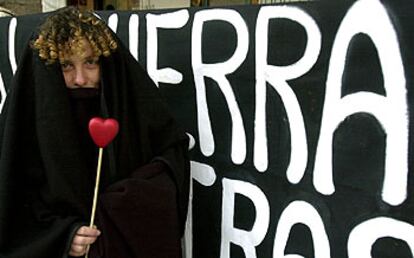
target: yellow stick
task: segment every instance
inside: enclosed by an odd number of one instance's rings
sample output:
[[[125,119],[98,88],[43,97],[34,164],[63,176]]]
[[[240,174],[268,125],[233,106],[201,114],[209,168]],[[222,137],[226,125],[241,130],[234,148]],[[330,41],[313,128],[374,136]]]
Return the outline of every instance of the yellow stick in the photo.
[[[94,193],[92,209],[91,213],[91,217],[89,226],[91,229],[94,225],[94,222],[96,210],[97,203],[98,197],[99,184],[100,180],[101,168],[103,152],[103,148],[99,148],[98,162],[97,166],[96,179]],[[85,257],[85,258],[89,258],[88,257],[89,246],[87,247],[87,251]]]

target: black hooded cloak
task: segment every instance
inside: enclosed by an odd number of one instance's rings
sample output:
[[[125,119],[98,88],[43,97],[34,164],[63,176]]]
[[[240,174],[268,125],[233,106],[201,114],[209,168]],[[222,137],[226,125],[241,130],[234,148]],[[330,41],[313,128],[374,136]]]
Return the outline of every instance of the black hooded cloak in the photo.
[[[90,149],[84,147],[85,137],[80,136],[78,124],[79,120],[73,113],[71,97],[68,93],[59,64],[46,65],[28,45],[22,55],[0,119],[0,257],[15,258],[51,258],[66,257],[74,233],[78,227],[89,223],[96,170],[91,170]],[[179,257],[179,239],[182,234],[187,210],[189,175],[189,164],[187,156],[187,137],[174,120],[154,83],[131,55],[118,38],[118,48],[108,57],[101,57],[101,80],[98,112],[101,116],[116,118],[121,128],[114,141],[104,149],[103,165],[99,204],[97,215],[97,226],[103,232],[96,244],[92,245],[90,257]]]

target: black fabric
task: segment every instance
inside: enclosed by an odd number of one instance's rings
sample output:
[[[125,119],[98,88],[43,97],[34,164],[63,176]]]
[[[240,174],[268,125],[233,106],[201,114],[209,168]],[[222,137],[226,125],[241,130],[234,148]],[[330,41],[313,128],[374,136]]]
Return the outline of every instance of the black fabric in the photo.
[[[101,116],[100,109],[100,90],[96,88],[82,88],[78,89],[68,89],[70,103],[72,114],[77,124],[76,125],[81,147],[85,156],[86,163],[88,167],[88,171],[92,171],[96,170],[97,159],[98,153],[98,149],[89,134],[88,126],[90,119],[97,116]]]
[[[95,170],[90,170],[91,156],[83,145],[83,138],[79,136],[78,117],[74,116],[73,99],[68,92],[60,68],[58,64],[47,65],[27,46],[22,56],[0,119],[0,257],[15,258],[48,258],[65,257],[67,253],[67,245],[74,226],[89,221],[95,175]],[[102,191],[112,184],[130,177],[131,173],[154,160],[163,160],[168,166],[169,175],[175,186],[179,220],[180,234],[183,233],[188,197],[189,173],[189,164],[187,156],[187,136],[176,124],[157,88],[122,43],[118,40],[118,49],[109,57],[101,58],[102,88],[101,96],[105,96],[106,109],[109,116],[117,119],[120,125],[119,134],[110,146],[105,149],[101,185]],[[114,171],[108,173],[108,160],[114,160]],[[112,149],[112,156],[108,157],[108,149]],[[142,195],[143,201],[151,195]],[[159,218],[151,217],[155,222]]]
[[[107,188],[100,198],[98,209],[97,225],[102,232],[96,243],[92,245],[89,255],[90,258],[116,257],[129,258],[145,258],[149,257],[156,258],[181,258],[180,231],[178,224],[178,215],[175,207],[176,199],[174,183],[168,173],[169,169],[164,162],[153,162],[138,169],[129,177],[114,184]],[[152,218],[158,218],[156,221]]]

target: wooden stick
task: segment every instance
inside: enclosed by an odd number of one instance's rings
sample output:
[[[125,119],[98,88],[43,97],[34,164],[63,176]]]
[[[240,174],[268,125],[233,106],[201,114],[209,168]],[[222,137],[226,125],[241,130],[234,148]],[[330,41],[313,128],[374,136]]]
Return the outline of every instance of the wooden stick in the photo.
[[[91,213],[91,217],[89,227],[92,228],[93,228],[94,224],[96,209],[98,197],[99,187],[101,171],[102,158],[103,154],[103,148],[99,148],[98,163],[97,165],[96,178],[94,193],[92,209]],[[87,247],[87,251],[85,257],[86,258],[88,258],[89,246]]]
[[[99,148],[98,164],[97,165],[96,179],[94,193],[92,209],[91,213],[91,217],[89,227],[92,228],[94,224],[94,222],[96,210],[98,195],[99,186],[100,180],[101,168],[103,152],[103,148]]]

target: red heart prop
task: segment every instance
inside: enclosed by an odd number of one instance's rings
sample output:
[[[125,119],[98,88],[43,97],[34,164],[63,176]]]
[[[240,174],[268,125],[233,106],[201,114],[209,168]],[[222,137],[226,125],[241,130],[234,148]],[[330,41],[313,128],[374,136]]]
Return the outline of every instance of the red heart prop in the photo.
[[[119,127],[117,120],[111,118],[107,119],[105,119],[98,117],[93,117],[89,122],[89,132],[93,140],[98,147],[102,148],[109,144],[114,138],[117,135]]]

